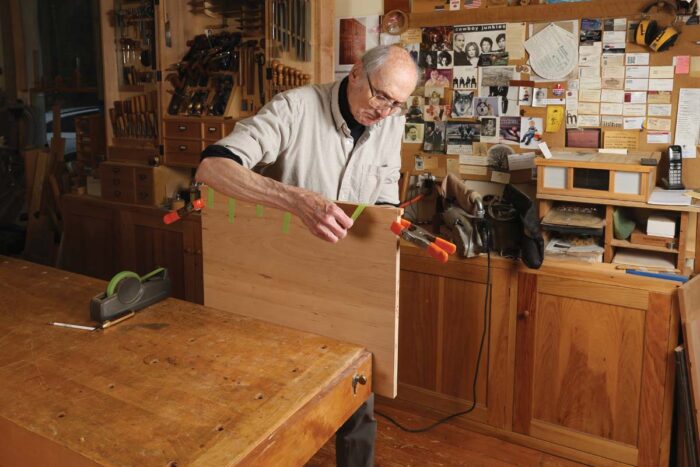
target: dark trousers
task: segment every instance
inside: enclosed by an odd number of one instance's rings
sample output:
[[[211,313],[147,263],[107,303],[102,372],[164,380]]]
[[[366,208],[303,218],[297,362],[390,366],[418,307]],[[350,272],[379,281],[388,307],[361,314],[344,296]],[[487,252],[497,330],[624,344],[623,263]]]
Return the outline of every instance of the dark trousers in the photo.
[[[337,467],[372,467],[374,464],[374,450],[377,425],[374,415],[374,395],[372,392],[369,397],[345,423],[341,427],[336,433],[336,463]]]

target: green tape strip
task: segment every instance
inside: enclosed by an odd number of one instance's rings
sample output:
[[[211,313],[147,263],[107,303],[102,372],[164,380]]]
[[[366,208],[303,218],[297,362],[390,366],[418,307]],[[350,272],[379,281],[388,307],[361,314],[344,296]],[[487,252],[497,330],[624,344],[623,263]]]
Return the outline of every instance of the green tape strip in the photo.
[[[236,200],[232,198],[229,198],[228,203],[228,219],[229,223],[233,223],[235,215]]]
[[[213,207],[214,201],[214,191],[212,188],[208,188],[208,199],[207,204],[209,207]]]
[[[283,217],[283,223],[282,230],[285,234],[289,232],[290,224],[292,216],[290,212],[285,212],[284,216]]]
[[[263,217],[264,209],[262,205],[258,204],[256,206],[256,216],[259,217]]]
[[[351,216],[351,220],[352,218],[353,222],[357,220],[367,206],[368,205],[361,204],[356,207],[356,208],[352,215]]]

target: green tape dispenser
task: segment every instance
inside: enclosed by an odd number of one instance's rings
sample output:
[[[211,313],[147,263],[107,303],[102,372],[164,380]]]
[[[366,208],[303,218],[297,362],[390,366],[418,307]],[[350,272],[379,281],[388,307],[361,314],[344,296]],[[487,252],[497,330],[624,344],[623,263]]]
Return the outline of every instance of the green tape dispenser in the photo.
[[[90,304],[90,315],[92,320],[102,322],[115,319],[129,312],[139,310],[153,304],[170,296],[172,287],[167,269],[161,267],[143,276],[130,271],[123,271],[115,275],[110,281],[105,292],[92,298]]]

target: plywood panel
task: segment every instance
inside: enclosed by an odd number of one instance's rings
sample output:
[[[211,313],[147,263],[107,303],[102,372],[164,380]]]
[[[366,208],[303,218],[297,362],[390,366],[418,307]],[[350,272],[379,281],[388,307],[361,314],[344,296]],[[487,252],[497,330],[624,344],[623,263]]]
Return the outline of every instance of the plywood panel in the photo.
[[[311,235],[299,219],[294,216],[285,220],[285,212],[236,200],[234,205],[225,197],[216,192],[202,215],[204,298],[205,305],[362,345],[373,353],[374,391],[383,396],[396,397],[398,324],[398,240],[389,229],[391,222],[398,218],[399,209],[383,207],[367,207],[358,219],[346,238],[336,244],[327,243]],[[342,205],[351,214],[356,206]]]

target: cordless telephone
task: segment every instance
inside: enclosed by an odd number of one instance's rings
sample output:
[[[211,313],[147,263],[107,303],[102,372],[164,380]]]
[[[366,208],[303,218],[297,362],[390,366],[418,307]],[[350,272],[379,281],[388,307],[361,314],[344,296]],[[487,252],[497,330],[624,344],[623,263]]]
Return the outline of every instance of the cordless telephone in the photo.
[[[672,190],[680,190],[685,188],[682,182],[682,151],[681,146],[675,145],[669,147],[669,165],[667,177],[662,179],[663,182],[666,188]]]

